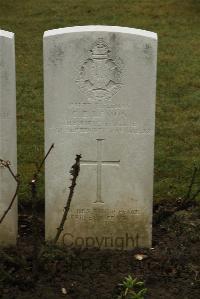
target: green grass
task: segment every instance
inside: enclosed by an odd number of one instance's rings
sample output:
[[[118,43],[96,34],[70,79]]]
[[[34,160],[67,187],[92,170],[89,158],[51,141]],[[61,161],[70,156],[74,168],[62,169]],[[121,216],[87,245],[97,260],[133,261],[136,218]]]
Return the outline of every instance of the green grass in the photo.
[[[34,169],[35,162],[43,157],[43,145],[44,141],[43,132],[43,110],[42,35],[45,30],[62,27],[78,25],[97,24],[128,26],[157,32],[159,39],[158,64],[156,132],[155,157],[155,200],[165,200],[184,195],[194,162],[200,165],[199,145],[200,139],[200,120],[199,116],[200,104],[200,83],[199,79],[200,61],[199,51],[200,45],[199,33],[200,23],[200,0],[117,0],[28,0],[0,0],[0,29],[16,32],[17,91],[18,143],[19,172],[24,182],[21,187],[20,196],[21,201],[28,199],[27,184]],[[43,186],[40,190],[41,198],[43,198]]]

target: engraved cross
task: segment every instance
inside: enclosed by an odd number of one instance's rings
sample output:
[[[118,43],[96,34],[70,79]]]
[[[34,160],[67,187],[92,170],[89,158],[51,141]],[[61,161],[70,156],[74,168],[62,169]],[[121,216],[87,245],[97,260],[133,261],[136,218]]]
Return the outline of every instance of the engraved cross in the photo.
[[[105,165],[115,166],[119,166],[120,160],[114,161],[113,160],[111,161],[102,160],[102,144],[104,139],[96,139],[97,141],[97,160],[81,160],[80,163],[82,165],[96,165],[97,167],[97,197],[95,202],[93,203],[104,203],[102,199],[101,193],[102,181],[102,166]]]

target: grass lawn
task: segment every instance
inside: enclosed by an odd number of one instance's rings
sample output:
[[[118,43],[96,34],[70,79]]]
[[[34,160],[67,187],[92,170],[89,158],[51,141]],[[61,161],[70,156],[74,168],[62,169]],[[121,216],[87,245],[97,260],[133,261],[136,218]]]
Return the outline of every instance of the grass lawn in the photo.
[[[157,32],[159,39],[158,64],[156,133],[155,156],[155,188],[154,197],[156,201],[171,199],[184,195],[186,191],[194,164],[200,165],[199,145],[200,139],[200,82],[199,78],[200,64],[199,50],[200,46],[199,32],[200,26],[200,4],[199,0],[112,0],[22,0],[0,0],[0,28],[6,30],[15,32],[16,36],[17,97],[18,141],[18,170],[23,181],[20,192],[21,203],[29,198],[27,184],[35,168],[35,163],[43,157],[44,144],[43,87],[42,44],[42,37],[45,30],[62,27],[78,25],[99,24],[126,26]],[[43,182],[41,182],[40,193],[40,198],[44,198],[43,187]]]

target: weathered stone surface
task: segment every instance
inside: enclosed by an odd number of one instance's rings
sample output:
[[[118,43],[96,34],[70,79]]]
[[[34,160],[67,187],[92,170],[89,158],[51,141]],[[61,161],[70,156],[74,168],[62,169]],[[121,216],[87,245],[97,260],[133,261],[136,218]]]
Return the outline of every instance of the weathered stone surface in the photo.
[[[17,163],[16,127],[16,98],[15,75],[15,50],[14,35],[13,33],[0,30],[0,157],[1,159],[10,161],[12,170],[16,173]],[[8,245],[16,243],[17,233],[17,202],[16,200],[11,209],[8,213],[6,217],[0,225],[0,245]],[[0,219],[8,207],[16,189],[16,183],[9,172],[7,168],[0,167]]]
[[[55,142],[55,148],[46,163],[46,239],[53,239],[62,217],[71,182],[69,172],[70,168],[74,161],[76,154],[82,154],[81,168],[70,210],[60,241],[69,246],[77,246],[130,249],[136,246],[147,247],[151,246],[154,143],[157,42],[157,35],[151,32],[128,28],[104,26],[83,26],[47,31],[44,35],[44,69],[45,91],[45,147],[47,151],[51,144]]]

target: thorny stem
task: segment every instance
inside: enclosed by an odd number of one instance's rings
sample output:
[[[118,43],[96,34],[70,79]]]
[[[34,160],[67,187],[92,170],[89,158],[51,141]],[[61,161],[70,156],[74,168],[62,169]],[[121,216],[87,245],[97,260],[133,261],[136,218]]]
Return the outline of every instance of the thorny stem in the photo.
[[[64,225],[66,221],[67,217],[70,207],[71,202],[73,197],[74,191],[76,185],[76,181],[80,171],[80,163],[81,155],[76,155],[75,163],[71,168],[70,173],[72,176],[71,182],[72,181],[70,188],[69,186],[70,191],[68,197],[66,205],[64,208],[64,213],[59,226],[57,229],[57,233],[55,237],[54,242],[56,244],[59,238],[61,233],[63,230]]]
[[[9,171],[11,175],[17,183],[16,189],[14,194],[8,207],[5,211],[0,219],[0,224],[2,223],[9,211],[12,207],[15,200],[17,196],[20,184],[19,176],[14,174],[10,166],[10,162],[9,161],[5,161],[2,159],[0,159],[0,164],[2,167],[6,167]]]

